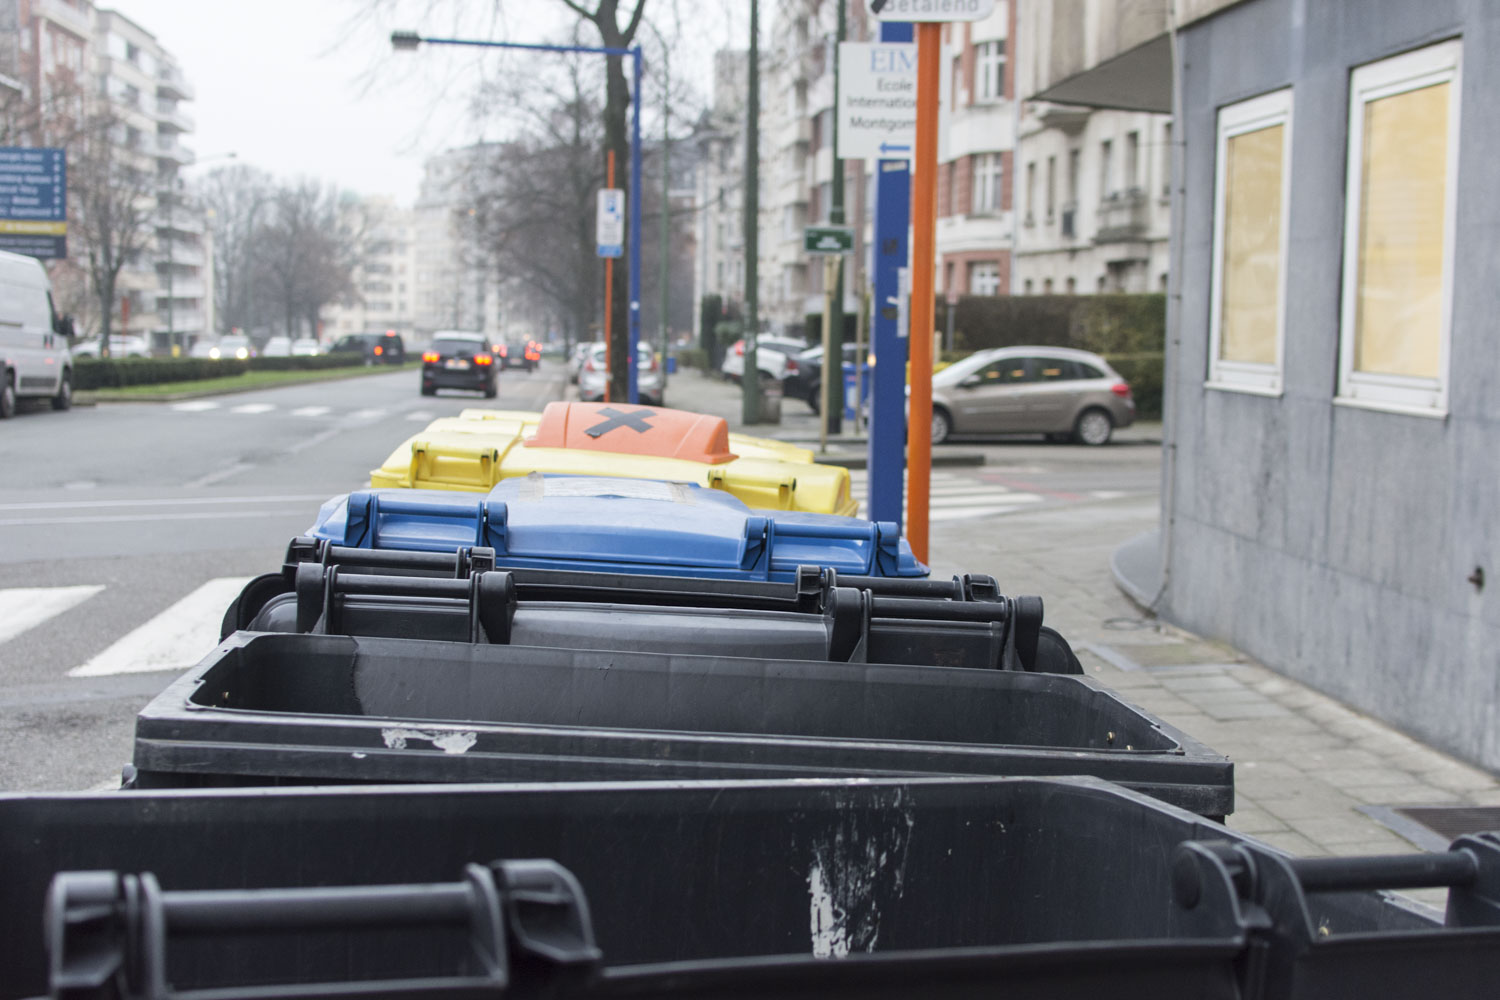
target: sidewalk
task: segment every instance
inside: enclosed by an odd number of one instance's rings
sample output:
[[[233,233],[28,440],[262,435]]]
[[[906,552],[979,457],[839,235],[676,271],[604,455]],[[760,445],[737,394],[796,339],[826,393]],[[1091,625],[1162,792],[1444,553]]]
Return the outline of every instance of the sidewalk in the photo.
[[[1112,560],[1123,544],[1157,528],[1159,515],[1156,500],[1125,499],[1045,509],[980,519],[932,523],[930,561],[935,578],[969,571],[993,574],[1007,594],[1040,594],[1046,602],[1046,621],[1069,638],[1089,674],[1131,702],[1230,757],[1236,763],[1236,810],[1227,824],[1296,855],[1314,856],[1392,853],[1446,849],[1448,838],[1397,811],[1418,806],[1500,806],[1500,781],[1275,672],[1233,649],[1157,621],[1121,592]],[[666,393],[668,406],[723,415],[735,431],[743,429],[738,388],[692,371],[671,376]],[[818,419],[802,401],[783,400],[783,423],[748,427],[749,432],[786,439],[817,441]],[[1117,433],[1121,441],[1160,442],[1160,424],[1142,424]],[[1444,890],[1425,890],[1409,894],[1438,905],[1446,898]],[[864,451],[863,438],[837,439],[842,452]],[[1140,581],[1131,590],[1142,594],[1149,581]]]

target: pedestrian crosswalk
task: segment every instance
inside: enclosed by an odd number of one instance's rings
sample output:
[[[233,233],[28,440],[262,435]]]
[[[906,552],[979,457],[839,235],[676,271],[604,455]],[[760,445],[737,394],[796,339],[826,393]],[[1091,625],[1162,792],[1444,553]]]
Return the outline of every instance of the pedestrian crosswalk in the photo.
[[[929,521],[934,522],[968,519],[1012,513],[1043,503],[1044,498],[1037,493],[1015,490],[960,473],[939,470],[931,473],[929,491]],[[859,516],[868,516],[868,476],[865,470],[851,470],[851,488],[856,499],[860,501]],[[907,505],[903,499],[903,516]]]

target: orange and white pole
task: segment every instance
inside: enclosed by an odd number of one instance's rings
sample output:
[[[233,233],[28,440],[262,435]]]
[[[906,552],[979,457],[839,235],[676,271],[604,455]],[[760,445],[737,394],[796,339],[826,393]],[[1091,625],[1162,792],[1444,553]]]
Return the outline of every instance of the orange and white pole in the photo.
[[[930,22],[916,24],[918,50],[915,140],[913,170],[911,297],[909,314],[911,385],[908,424],[908,507],[905,532],[915,557],[924,562],[928,561],[931,448],[935,250],[936,184],[940,81],[941,23]]]

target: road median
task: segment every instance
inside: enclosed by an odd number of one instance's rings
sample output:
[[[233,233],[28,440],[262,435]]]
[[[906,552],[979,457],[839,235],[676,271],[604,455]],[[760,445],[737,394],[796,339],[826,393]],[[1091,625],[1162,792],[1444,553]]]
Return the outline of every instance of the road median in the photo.
[[[418,369],[421,363],[414,361],[401,365],[355,366],[346,368],[270,371],[249,371],[238,374],[205,379],[103,388],[76,392],[75,401],[79,406],[102,402],[173,402],[196,398],[376,375]]]

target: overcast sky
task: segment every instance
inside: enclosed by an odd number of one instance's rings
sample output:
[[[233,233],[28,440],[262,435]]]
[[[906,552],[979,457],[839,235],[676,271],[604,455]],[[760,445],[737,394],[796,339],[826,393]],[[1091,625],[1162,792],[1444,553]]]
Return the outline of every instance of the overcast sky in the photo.
[[[178,60],[197,97],[184,107],[197,124],[185,141],[203,164],[193,174],[212,168],[211,158],[234,151],[239,162],[262,167],[282,176],[315,176],[367,194],[386,194],[407,202],[415,197],[426,156],[500,133],[505,127],[503,116],[479,123],[468,113],[467,97],[483,74],[524,73],[526,55],[427,45],[415,53],[392,53],[388,39],[391,28],[412,28],[425,34],[527,41],[556,40],[575,21],[558,0],[511,0],[494,7],[479,0],[118,0],[109,5],[153,34]],[[694,80],[706,95],[711,51],[729,45],[744,47],[748,4],[737,0],[649,0],[648,12],[669,36],[679,14],[684,38],[672,48],[673,72]],[[585,26],[584,44],[599,44],[593,26]]]

